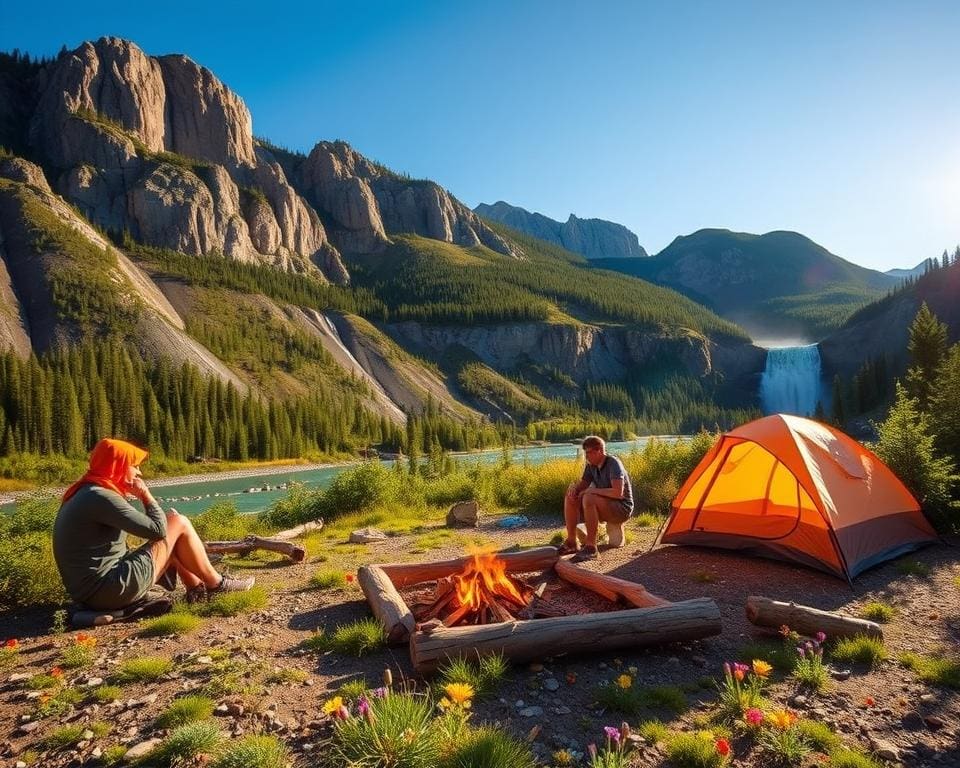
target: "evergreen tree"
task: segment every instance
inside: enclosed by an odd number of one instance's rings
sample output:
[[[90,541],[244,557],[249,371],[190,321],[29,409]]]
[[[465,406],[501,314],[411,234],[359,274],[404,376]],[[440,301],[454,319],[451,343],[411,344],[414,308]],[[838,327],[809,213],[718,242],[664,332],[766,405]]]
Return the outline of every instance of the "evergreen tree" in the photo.
[[[945,324],[939,321],[924,301],[911,326],[909,333],[908,351],[910,355],[910,366],[907,373],[906,386],[908,396],[917,400],[920,408],[926,410],[937,370],[947,351],[947,329]]]
[[[948,352],[939,370],[930,400],[930,412],[938,449],[960,466],[960,344],[954,344]]]

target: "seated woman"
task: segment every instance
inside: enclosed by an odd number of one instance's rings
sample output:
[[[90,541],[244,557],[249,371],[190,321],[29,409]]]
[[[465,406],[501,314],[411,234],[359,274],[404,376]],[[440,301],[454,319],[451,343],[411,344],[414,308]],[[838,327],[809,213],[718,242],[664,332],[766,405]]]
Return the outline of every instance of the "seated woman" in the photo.
[[[68,594],[78,603],[95,610],[109,611],[121,609],[141,599],[169,568],[174,568],[186,587],[188,599],[221,592],[250,590],[254,583],[254,578],[240,580],[222,577],[210,563],[202,542],[188,519],[174,510],[166,513],[160,508],[141,476],[139,467],[149,454],[143,449],[121,440],[103,438],[92,450],[89,470],[65,492],[54,526],[53,535],[54,556]],[[141,547],[130,549],[125,541],[128,533],[148,540]],[[144,506],[143,513],[127,501],[128,494],[138,498]]]

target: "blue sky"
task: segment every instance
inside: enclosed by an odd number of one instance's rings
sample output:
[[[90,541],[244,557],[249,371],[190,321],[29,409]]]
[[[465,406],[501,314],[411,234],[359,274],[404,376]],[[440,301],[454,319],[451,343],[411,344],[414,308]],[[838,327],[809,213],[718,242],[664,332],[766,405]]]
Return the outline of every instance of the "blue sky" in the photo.
[[[847,260],[881,269],[910,266],[960,242],[960,2],[664,3],[490,2],[266,4],[19,3],[4,9],[0,47],[50,55],[102,35],[126,36],[150,54],[184,53],[209,68],[244,98],[253,115],[255,134],[306,152],[320,139],[340,138],[396,170],[436,180],[470,205],[502,199],[565,221],[569,213],[618,221],[633,229],[651,254],[702,226],[753,232],[799,230]]]

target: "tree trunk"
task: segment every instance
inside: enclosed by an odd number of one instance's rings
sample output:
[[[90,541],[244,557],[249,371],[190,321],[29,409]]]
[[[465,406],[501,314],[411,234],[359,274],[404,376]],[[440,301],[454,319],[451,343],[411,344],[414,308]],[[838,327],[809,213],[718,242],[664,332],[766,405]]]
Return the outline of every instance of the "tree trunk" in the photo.
[[[417,673],[431,672],[448,659],[502,653],[509,659],[520,662],[567,653],[592,653],[623,648],[635,648],[698,639],[719,634],[722,628],[719,609],[713,600],[706,598],[692,600],[647,608],[638,608],[621,611],[487,625],[446,628],[434,625],[413,633],[410,638],[411,658]]]
[[[357,579],[375,616],[384,626],[389,644],[394,644],[405,642],[413,631],[415,626],[414,616],[397,591],[393,583],[380,566],[374,565],[368,565],[358,568]]]
[[[451,560],[423,563],[409,563],[386,564],[378,566],[390,579],[398,589],[421,582],[435,580],[454,573],[459,573],[473,560],[472,555]],[[505,562],[507,572],[526,573],[545,570],[553,566],[559,558],[555,547],[540,547],[533,549],[515,552],[506,552],[496,553],[497,557]]]
[[[811,637],[821,631],[831,638],[864,635],[883,640],[882,628],[876,623],[866,620],[829,612],[793,603],[781,602],[759,596],[749,596],[746,603],[746,616],[751,623],[759,626],[777,628],[785,625],[798,633]]]
[[[649,593],[642,585],[615,577],[581,568],[566,560],[560,558],[555,565],[556,573],[566,581],[586,588],[614,602],[621,598],[626,602],[638,608],[643,608],[664,605],[668,605],[669,601]]]

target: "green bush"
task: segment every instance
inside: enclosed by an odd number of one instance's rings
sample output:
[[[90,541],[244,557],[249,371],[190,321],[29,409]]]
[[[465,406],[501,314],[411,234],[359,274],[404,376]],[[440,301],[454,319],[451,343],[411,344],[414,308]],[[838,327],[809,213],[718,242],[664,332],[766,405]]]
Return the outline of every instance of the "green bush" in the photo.
[[[194,630],[203,622],[199,616],[183,612],[175,612],[144,621],[140,630],[141,635],[147,637],[175,635],[185,634]]]
[[[830,752],[827,764],[828,768],[884,768],[888,764],[875,760],[861,752],[844,747],[838,747]]]
[[[315,573],[310,577],[309,582],[311,587],[322,590],[345,588],[347,583],[345,574],[339,570],[323,570]]]
[[[194,757],[214,751],[221,742],[222,735],[216,723],[201,721],[182,726],[174,731],[156,748],[135,763],[144,768],[175,768],[186,763]]]
[[[241,514],[234,502],[220,502],[212,506],[202,513],[191,520],[194,527],[202,539],[209,541],[240,540],[249,534],[261,533],[263,526],[256,516]]]
[[[678,768],[720,768],[724,762],[724,758],[717,750],[713,738],[707,733],[680,733],[670,738],[667,744],[667,755],[672,764]]]
[[[487,656],[481,656],[475,660],[469,660],[461,657],[450,661],[441,668],[439,679],[440,687],[453,683],[466,683],[472,687],[477,696],[487,696],[494,693],[508,671],[508,667],[505,657],[500,653]]]
[[[885,659],[887,654],[882,640],[864,635],[859,635],[852,638],[840,638],[829,652],[833,659],[840,661],[868,664],[872,666]]]
[[[339,626],[329,635],[322,631],[318,631],[308,640],[303,643],[304,647],[314,650],[331,650],[339,653],[358,657],[366,655],[382,648],[386,643],[386,634],[382,624],[374,618],[367,618],[345,625]]]
[[[942,657],[923,656],[914,653],[906,652],[897,656],[900,663],[915,672],[921,680],[928,684],[960,690],[960,659],[953,659]]]
[[[804,740],[812,747],[818,751],[828,753],[841,745],[841,739],[829,726],[822,722],[800,718],[793,726]]]
[[[481,727],[466,734],[464,739],[458,740],[458,745],[442,764],[451,768],[535,768],[538,764],[527,745],[515,739],[502,730],[491,727]]]
[[[206,601],[192,604],[188,609],[191,613],[206,617],[212,616],[231,617],[239,614],[262,610],[268,604],[268,595],[262,587],[254,587],[248,591],[234,592],[226,592],[222,594],[218,594]]]
[[[334,765],[407,768],[434,768],[440,764],[441,746],[439,718],[434,718],[434,707],[428,698],[409,694],[392,694],[384,698],[374,698],[370,700],[371,717],[353,717],[336,723],[331,749]]]
[[[210,764],[210,768],[285,768],[289,759],[289,752],[285,744],[274,736],[262,735],[250,735],[233,742],[215,757]]]
[[[891,605],[881,602],[871,602],[864,606],[861,615],[866,619],[881,623],[886,623],[890,621],[896,613],[896,609]]]
[[[157,728],[167,729],[176,728],[191,723],[208,719],[212,716],[215,706],[215,702],[207,697],[196,695],[190,695],[174,700],[170,705],[157,719],[155,724]]]
[[[125,684],[147,682],[153,682],[169,672],[173,669],[173,662],[166,658],[145,656],[130,659],[122,663],[115,674],[115,680],[120,684]]]
[[[58,605],[66,600],[66,595],[53,554],[52,540],[49,532],[29,532],[22,535],[0,538],[0,610],[23,607]]]

